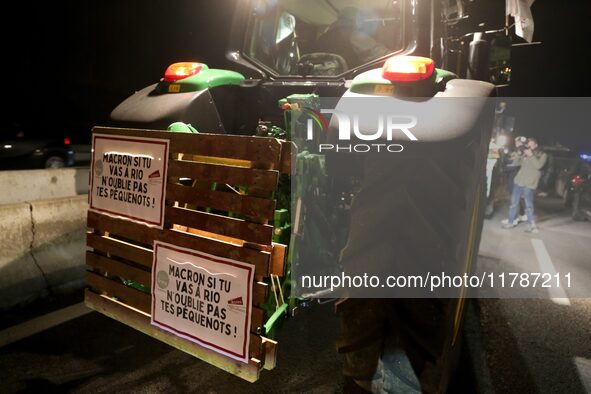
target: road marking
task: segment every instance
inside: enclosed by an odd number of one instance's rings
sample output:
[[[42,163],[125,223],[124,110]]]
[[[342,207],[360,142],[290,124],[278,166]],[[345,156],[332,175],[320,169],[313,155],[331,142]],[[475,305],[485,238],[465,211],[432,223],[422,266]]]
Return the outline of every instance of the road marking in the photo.
[[[543,241],[539,239],[530,239],[535,252],[542,273],[550,274],[553,278],[556,274],[556,270]],[[552,286],[547,289],[553,302],[559,305],[564,305],[568,306],[571,305],[570,301],[566,294],[561,283],[560,287],[556,286]]]
[[[578,372],[581,381],[587,393],[591,393],[591,360],[580,357],[575,357],[574,362]]]
[[[48,329],[92,312],[87,306],[82,302],[47,314],[6,329],[0,332],[0,347],[5,346]]]

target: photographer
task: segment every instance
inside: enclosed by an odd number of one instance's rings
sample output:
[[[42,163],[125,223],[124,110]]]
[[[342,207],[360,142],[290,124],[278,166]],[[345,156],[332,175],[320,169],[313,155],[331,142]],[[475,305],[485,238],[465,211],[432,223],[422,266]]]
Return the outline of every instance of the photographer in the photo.
[[[520,168],[521,162],[522,157],[523,159],[523,153],[527,146],[527,138],[523,136],[519,136],[514,139],[515,150],[510,153],[508,159],[507,158],[506,172],[508,192],[512,192],[514,179]]]
[[[517,136],[514,140],[514,148],[504,159],[505,164],[504,167],[506,191],[511,195],[513,191],[514,183],[514,179],[520,168],[525,148],[527,150],[527,138],[523,136]],[[524,205],[520,200],[519,207],[519,212],[514,222],[515,226],[520,222],[524,222],[528,219],[525,213]],[[508,219],[504,219],[500,222],[503,226],[509,223]]]
[[[542,173],[542,169],[546,163],[547,159],[547,155],[538,149],[537,139],[529,138],[525,147],[518,150],[523,150],[522,154],[519,153],[515,155],[515,160],[520,164],[520,168],[515,177],[513,186],[508,220],[503,222],[503,228],[514,228],[517,224],[516,219],[518,211],[520,198],[523,198],[525,202],[528,227],[525,232],[538,232],[534,219],[534,206],[533,202],[535,190],[536,190]]]

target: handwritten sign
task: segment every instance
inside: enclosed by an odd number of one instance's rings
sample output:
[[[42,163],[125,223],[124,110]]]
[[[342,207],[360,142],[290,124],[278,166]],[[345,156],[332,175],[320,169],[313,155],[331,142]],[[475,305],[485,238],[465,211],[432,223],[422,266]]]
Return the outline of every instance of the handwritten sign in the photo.
[[[232,358],[246,363],[249,359],[249,345],[251,317],[252,289],[254,265],[222,258],[156,241],[154,245],[154,255],[152,275],[152,324],[205,347]]]
[[[156,227],[163,228],[164,214],[164,204],[169,144],[167,140],[148,138],[93,134],[93,150],[91,174],[91,182],[89,194],[90,210],[118,217]]]

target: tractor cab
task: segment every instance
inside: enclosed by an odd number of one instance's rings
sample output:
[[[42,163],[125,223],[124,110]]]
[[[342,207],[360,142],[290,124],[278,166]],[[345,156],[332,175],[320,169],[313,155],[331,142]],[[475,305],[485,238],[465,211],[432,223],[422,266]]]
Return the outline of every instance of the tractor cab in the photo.
[[[163,129],[175,122],[186,122],[204,132],[240,134],[254,134],[259,120],[281,121],[282,115],[277,105],[278,100],[293,94],[317,94],[323,97],[339,97],[345,94],[347,82],[363,71],[381,67],[388,58],[395,55],[412,53],[416,48],[416,10],[413,1],[309,0],[302,1],[286,0],[275,1],[263,0],[244,0],[236,3],[227,54],[231,71],[216,69],[200,61],[172,65],[160,81],[137,92],[119,105],[110,115],[114,126]]]
[[[362,66],[382,60],[405,49],[403,29],[403,2],[363,1],[287,1],[271,2],[262,0],[254,3],[252,15],[247,28],[246,38],[243,49],[243,55],[251,62],[272,77],[341,77]]]
[[[118,126],[164,129],[174,122],[185,122],[204,132],[239,134],[255,134],[259,120],[282,123],[283,116],[276,102],[293,94],[316,94],[321,97],[341,97],[353,83],[367,87],[367,72],[382,68],[388,59],[410,55],[426,57],[433,60],[435,78],[440,85],[408,92],[409,83],[396,92],[407,91],[406,95],[432,96],[444,89],[447,81],[456,78],[478,79],[502,84],[509,79],[508,49],[511,44],[502,31],[472,32],[484,29],[468,18],[469,9],[459,0],[424,1],[404,0],[246,0],[236,2],[227,55],[230,70],[208,67],[204,59],[172,65],[160,81],[137,92],[118,106],[111,114],[112,124]],[[412,61],[406,64],[395,61],[405,69],[414,68],[416,64]],[[376,88],[382,92],[391,90],[386,86]],[[377,85],[390,83],[379,78]],[[371,75],[369,82],[376,81]]]

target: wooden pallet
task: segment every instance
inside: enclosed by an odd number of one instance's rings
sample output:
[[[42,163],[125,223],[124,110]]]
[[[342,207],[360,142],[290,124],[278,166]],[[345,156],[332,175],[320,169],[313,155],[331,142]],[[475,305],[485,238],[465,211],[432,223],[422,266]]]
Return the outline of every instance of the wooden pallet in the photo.
[[[273,227],[267,223],[273,218],[275,207],[273,192],[277,189],[279,173],[289,173],[291,162],[291,144],[272,138],[203,134],[191,134],[141,130],[94,127],[93,133],[122,136],[145,137],[168,140],[170,148],[164,217],[164,230],[94,212],[88,212],[88,224],[86,261],[90,268],[86,275],[88,286],[85,297],[86,304],[95,310],[246,380],[253,382],[257,380],[261,369],[271,369],[275,366],[277,343],[261,336],[267,315],[258,306],[266,302],[270,290],[265,280],[271,275],[283,276],[286,246],[272,243]],[[153,257],[153,244],[155,240],[198,251],[251,264],[254,268],[253,299],[250,333],[250,362],[244,364],[163,330],[150,324],[151,295],[124,284],[122,278],[150,288]],[[214,182],[241,188],[241,194],[234,191],[213,190],[208,186]],[[198,180],[187,186],[186,178]]]

